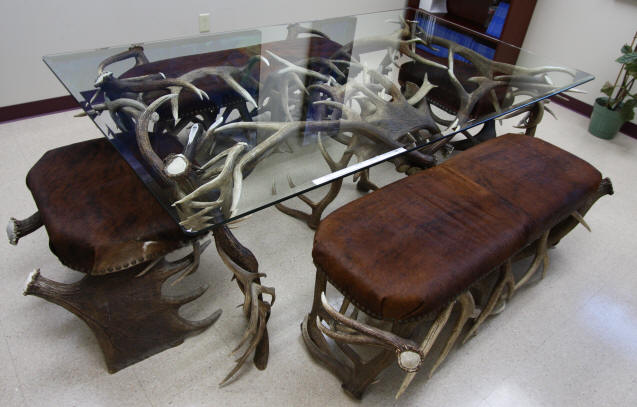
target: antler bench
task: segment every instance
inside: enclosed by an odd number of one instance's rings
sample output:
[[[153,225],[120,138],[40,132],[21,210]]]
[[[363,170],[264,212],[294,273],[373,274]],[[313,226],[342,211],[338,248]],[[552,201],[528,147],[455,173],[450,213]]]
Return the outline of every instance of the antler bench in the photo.
[[[302,325],[303,339],[312,356],[325,365],[341,380],[343,389],[358,399],[366,388],[395,357],[407,376],[397,395],[402,393],[427,357],[436,357],[430,372],[430,376],[445,358],[463,331],[466,342],[497,306],[508,299],[542,267],[545,274],[548,263],[547,247],[554,245],[578,223],[597,199],[612,192],[612,184],[588,163],[544,141],[519,134],[509,134],[491,140],[458,155],[443,164],[398,181],[336,210],[320,224],[314,239],[313,259],[317,269],[313,307]],[[430,355],[430,351],[445,326],[455,320],[451,316],[455,306],[461,310],[439,355]],[[326,301],[325,292],[328,281],[345,297],[339,311]],[[525,274],[518,278],[512,274],[511,262],[535,254],[534,260]],[[380,347],[381,351],[367,362],[350,344]],[[358,310],[392,328],[388,330],[358,319]],[[421,343],[416,342],[418,332],[427,321],[430,325]],[[326,337],[332,338],[341,352],[327,342]],[[351,315],[345,315],[351,305],[354,309]]]

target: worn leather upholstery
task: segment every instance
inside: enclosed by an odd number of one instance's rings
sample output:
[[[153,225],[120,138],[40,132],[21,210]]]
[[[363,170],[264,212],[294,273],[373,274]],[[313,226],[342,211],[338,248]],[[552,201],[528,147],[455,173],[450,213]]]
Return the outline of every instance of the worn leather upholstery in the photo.
[[[125,161],[105,138],[78,143],[50,150],[32,167],[27,176],[27,185],[31,191],[50,239],[49,245],[52,251],[66,266],[85,273],[95,275],[106,274],[157,258],[183,245],[188,240],[176,223],[161,206]],[[164,142],[154,144],[155,150],[165,154],[177,146]]]
[[[586,162],[542,140],[520,134],[512,134],[505,137],[499,137],[496,142],[484,143],[468,150],[449,160],[445,165],[450,169],[489,189],[526,214],[530,220],[529,227],[530,239],[534,240],[550,227],[581,206],[588,197],[596,191],[601,179],[601,173]]]
[[[543,141],[522,135],[505,135],[484,143],[434,168],[426,170],[382,188],[335,211],[322,221],[315,236],[313,258],[318,269],[325,272],[330,282],[364,311],[378,318],[393,320],[417,318],[439,309],[533,240],[540,233],[580,206],[594,192],[601,181],[600,173],[581,159]]]

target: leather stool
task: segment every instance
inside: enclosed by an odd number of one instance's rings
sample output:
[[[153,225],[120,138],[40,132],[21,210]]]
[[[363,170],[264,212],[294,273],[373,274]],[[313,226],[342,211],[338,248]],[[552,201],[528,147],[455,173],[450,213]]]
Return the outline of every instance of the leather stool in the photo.
[[[63,284],[43,277],[38,270],[31,273],[24,294],[38,296],[65,308],[86,322],[95,334],[104,354],[108,370],[112,373],[163,350],[181,344],[186,336],[202,332],[219,318],[220,310],[202,321],[188,321],[178,315],[178,307],[203,295],[205,288],[180,298],[169,298],[161,296],[161,286],[167,278],[180,272],[184,276],[196,271],[204,245],[199,242],[201,236],[186,236],[138,178],[130,167],[104,137],[49,150],[32,168],[27,175],[27,182],[39,211],[24,221],[11,219],[7,228],[11,243],[17,244],[19,238],[44,225],[49,236],[50,249],[64,265],[87,275],[74,284]],[[186,245],[192,245],[192,252],[180,260],[171,262],[164,260],[165,255]],[[177,147],[164,137],[161,142],[154,142],[154,149],[164,156]]]

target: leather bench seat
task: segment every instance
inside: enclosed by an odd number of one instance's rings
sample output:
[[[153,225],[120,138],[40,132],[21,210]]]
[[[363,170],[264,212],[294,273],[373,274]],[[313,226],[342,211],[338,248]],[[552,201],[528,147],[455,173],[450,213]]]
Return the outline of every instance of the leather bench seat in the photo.
[[[336,210],[322,221],[315,235],[313,257],[317,269],[325,273],[329,281],[357,306],[372,316],[386,320],[402,320],[420,318],[439,310],[477,281],[579,207],[596,191],[601,181],[601,174],[589,164],[573,155],[539,139],[517,134],[508,134],[486,142],[458,155],[439,166],[400,180]]]
[[[27,175],[27,185],[30,189],[49,237],[50,248],[63,264],[73,269],[92,275],[107,274],[157,258],[185,244],[188,240],[177,224],[161,206],[127,163],[105,138],[101,138],[73,144],[48,151],[32,168]],[[154,143],[154,149],[164,156],[179,145],[165,141],[171,139],[163,138],[161,143]]]

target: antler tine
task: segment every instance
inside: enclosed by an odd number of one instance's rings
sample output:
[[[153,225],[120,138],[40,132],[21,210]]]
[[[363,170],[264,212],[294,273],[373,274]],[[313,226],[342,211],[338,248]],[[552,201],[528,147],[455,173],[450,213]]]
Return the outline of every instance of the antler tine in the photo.
[[[321,293],[321,303],[327,314],[335,320],[343,325],[384,344],[383,346],[395,349],[399,352],[412,351],[420,354],[423,360],[422,354],[418,349],[418,345],[412,341],[401,337],[390,332],[387,332],[352,319],[340,313],[328,304],[325,293]]]
[[[312,70],[305,68],[303,68],[275,54],[269,50],[265,51],[270,55],[276,60],[287,67],[279,70],[280,73],[293,72],[308,76],[314,77],[323,81],[327,82],[329,79],[329,77]]]
[[[204,209],[192,215],[185,217],[183,221],[179,222],[180,226],[184,227],[185,229],[190,231],[199,230],[212,225],[210,222],[215,217],[211,216],[206,216],[214,207],[207,208],[209,209]],[[220,204],[219,202],[215,202],[215,204]]]
[[[558,118],[554,112],[549,108],[545,106],[544,109],[544,111],[548,113],[556,120],[558,120]]]
[[[230,86],[246,100],[253,104],[257,108],[259,107],[258,104],[246,89],[241,86],[230,74],[223,74],[219,76]]]
[[[437,86],[432,84],[428,79],[428,75],[425,74],[422,84],[414,94],[414,95],[410,97],[407,101],[410,105],[414,105],[423,100],[430,91]]]
[[[260,55],[255,55],[249,58],[248,62],[241,68],[239,70],[245,74],[248,74],[249,72],[252,68],[255,63],[259,61],[264,62],[267,66],[271,66],[269,60],[265,57],[259,54]]]
[[[590,227],[581,214],[576,210],[571,213],[571,216],[577,220],[583,226],[590,232],[592,231]]]
[[[317,135],[317,140],[320,151],[325,160],[332,171],[336,171],[337,169],[337,164],[333,159],[325,147],[322,141],[322,135],[319,131],[318,137]]]
[[[157,264],[163,260],[163,257],[160,257],[154,260],[146,267],[139,273],[134,277],[140,277],[144,275],[149,271],[154,268]]]
[[[221,171],[210,168],[217,163],[230,154],[234,150],[231,148],[229,148],[216,155],[202,166],[199,169],[200,173],[203,170],[202,177],[206,178],[212,174],[217,174]],[[209,134],[212,134],[212,131],[209,131]]]
[[[233,355],[239,351],[251,336],[255,337],[259,327],[262,322],[261,317],[262,319],[261,310],[263,307],[267,308],[274,304],[274,288],[270,287],[265,287],[259,284],[251,283],[250,287],[251,295],[250,294],[251,301],[251,306],[248,308],[250,312],[244,312],[247,316],[249,313],[249,318],[248,327],[240,341],[232,352]],[[271,302],[269,303],[263,301],[258,298],[263,294],[267,294],[271,296]]]
[[[298,22],[294,24],[290,24],[287,28],[288,32],[286,39],[294,39],[298,38],[299,34],[309,34],[318,36],[323,37],[330,40],[329,36],[318,30],[301,26]]]
[[[95,113],[100,112],[104,110],[108,110],[111,116],[120,129],[126,130],[127,128],[116,114],[119,110],[120,111],[138,120],[140,115],[147,107],[145,104],[137,100],[129,98],[119,98],[111,101],[107,97],[103,104],[93,105],[92,108]],[[150,117],[150,121],[157,122],[160,118],[158,113],[153,112]]]
[[[259,320],[259,306],[257,285],[250,281],[248,285],[245,286],[244,295],[245,293],[245,301],[243,307],[244,314],[249,316],[248,326],[236,347],[231,352],[231,356],[237,353],[251,336],[255,334],[258,328]]]
[[[207,290],[210,286],[208,284],[204,284],[194,290],[190,293],[184,295],[174,296],[163,296],[162,299],[163,302],[172,305],[177,308],[178,308],[185,304],[193,301],[197,299],[203,295]]]
[[[577,71],[573,69],[556,66],[543,66],[531,68],[499,62],[491,60],[468,48],[462,46],[453,41],[443,38],[435,36],[428,37],[427,41],[421,36],[425,35],[422,32],[413,34],[426,43],[432,43],[449,49],[449,51],[468,59],[485,77],[492,77],[495,72],[500,72],[504,74],[531,75],[545,74],[551,72],[559,72],[568,74],[572,77],[576,77]],[[420,57],[417,61],[426,63],[431,65],[426,58],[423,62]],[[446,69],[443,65],[438,67]],[[408,55],[415,59],[412,55]]]
[[[205,98],[208,99],[208,95],[202,90],[190,83],[184,80],[171,78],[165,79],[156,79],[154,74],[145,77],[121,79],[113,78],[113,74],[101,74],[94,86],[102,88],[107,82],[113,87],[123,92],[133,92],[141,96],[141,93],[149,91],[165,89],[178,96],[182,88],[184,88],[194,93],[202,100]],[[177,120],[178,100],[171,101],[174,118]]]
[[[382,347],[387,347],[387,345],[379,339],[362,334],[358,333],[346,333],[335,331],[325,326],[321,321],[320,317],[318,315],[315,322],[318,329],[324,334],[329,337],[333,339],[338,340],[349,343]],[[351,330],[352,332],[356,332],[355,330]]]
[[[153,169],[158,176],[167,184],[171,185],[175,182],[164,173],[164,166],[162,161],[152,148],[148,133],[148,126],[151,118],[159,106],[168,100],[174,99],[179,96],[173,94],[169,94],[158,98],[150,104],[138,118],[136,129],[136,133],[137,143],[141,153],[145,160]]]
[[[137,66],[149,62],[143,51],[143,47],[139,46],[132,46],[127,50],[117,54],[109,57],[103,60],[98,66],[97,70],[98,76],[102,75],[105,67],[114,63],[131,57],[135,57],[135,66]]]
[[[367,96],[368,100],[372,103],[376,105],[382,105],[388,103],[375,93],[367,86],[357,82],[347,86],[361,92],[366,96]],[[349,97],[352,97],[351,93]]]
[[[289,136],[295,133],[300,129],[308,125],[320,124],[333,126],[339,122],[311,122],[300,121],[296,122],[271,122],[267,123],[259,122],[244,122],[228,124],[215,130],[215,133],[234,128],[257,129],[274,129],[276,132],[242,156],[238,163],[234,168],[234,186],[232,196],[232,204],[230,208],[230,213],[234,214],[238,205],[242,186],[243,174],[243,168],[256,162],[261,159],[270,151],[282,143]]]
[[[258,104],[251,95],[233,76],[239,74],[244,77],[248,74],[253,64],[260,60],[269,66],[270,62],[264,57],[260,55],[252,56],[247,64],[242,67],[226,66],[205,67],[196,69],[188,72],[178,78],[189,83],[201,78],[208,76],[217,76],[227,84],[247,101],[251,103],[258,108]]]
[[[218,250],[220,257],[224,263],[232,272],[235,278],[242,284],[244,288],[245,300],[243,305],[243,309],[246,314],[248,313],[250,304],[253,302],[253,297],[250,288],[254,284],[254,280],[262,277],[266,277],[267,275],[263,273],[254,273],[236,266],[230,259],[226,253],[221,250]]]
[[[318,64],[322,65],[328,68],[332,71],[339,77],[343,79],[347,77],[343,71],[337,66],[335,62],[345,62],[343,61],[334,61],[330,59],[322,57],[310,57],[297,61],[297,64],[305,63],[312,64],[310,63]]]
[[[263,337],[266,329],[266,325],[267,311],[265,308],[260,308],[259,311],[260,313],[258,321],[259,321],[256,334],[253,340],[250,345],[243,354],[236,362],[235,366],[226,376],[218,386],[224,386],[239,370],[243,365],[251,353],[257,346]]]
[[[235,199],[232,195],[235,193],[235,185],[241,182],[236,179],[236,172],[233,171],[236,165],[238,157],[247,147],[247,143],[241,142],[232,146],[223,154],[227,156],[222,170],[216,177],[205,183],[180,199],[174,202],[172,206],[182,205],[194,201],[195,198],[212,191],[216,189],[220,189],[220,196],[218,200],[210,204],[209,209],[221,206],[223,214],[227,218],[231,217],[230,203]],[[216,157],[212,159],[217,161]],[[240,193],[240,189],[236,192]]]
[[[205,242],[202,247],[197,240],[192,243],[192,252],[189,256],[191,260],[189,265],[185,269],[171,284],[172,287],[180,282],[186,277],[196,271],[199,266],[200,262],[200,258],[201,254],[210,243],[210,241]]]
[[[238,371],[245,362],[250,354],[254,351],[265,333],[268,313],[275,300],[275,290],[271,287],[265,287],[255,281],[259,278],[267,276],[263,273],[254,273],[237,266],[232,262],[227,254],[218,247],[218,252],[225,265],[232,271],[234,275],[242,284],[245,297],[243,307],[243,311],[249,318],[248,326],[243,336],[235,348],[232,352],[234,354],[240,350],[252,336],[250,344],[243,353],[236,361],[236,365],[227,375],[219,385],[225,385]],[[270,303],[265,302],[259,298],[262,294],[270,295],[271,299]]]
[[[113,100],[106,100],[104,104],[105,108],[114,111],[118,110],[124,107],[130,107],[141,112],[145,111],[148,106],[143,103],[134,99],[128,98],[120,98]],[[159,120],[159,114],[155,113],[152,118],[153,121]],[[96,109],[95,105],[93,108]]]

